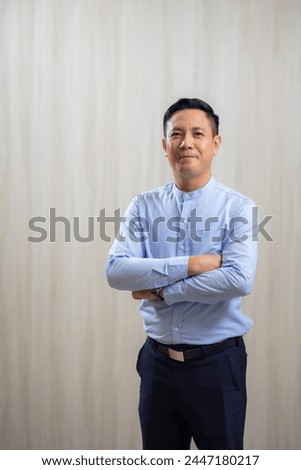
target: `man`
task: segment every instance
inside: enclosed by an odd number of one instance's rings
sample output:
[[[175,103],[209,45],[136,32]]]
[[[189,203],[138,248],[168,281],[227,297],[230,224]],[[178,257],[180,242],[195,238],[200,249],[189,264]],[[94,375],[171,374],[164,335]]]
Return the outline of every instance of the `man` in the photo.
[[[109,284],[114,288],[132,291],[133,298],[142,300],[140,307],[147,339],[138,356],[137,369],[141,378],[139,412],[144,449],[189,449],[192,437],[199,449],[242,449],[246,406],[246,352],[242,336],[252,327],[252,322],[241,310],[241,298],[251,291],[255,273],[256,257],[256,244],[254,240],[254,203],[244,196],[218,183],[211,174],[212,161],[221,144],[221,138],[218,132],[219,119],[210,106],[202,100],[183,98],[166,110],[163,122],[164,129],[163,148],[173,171],[175,183],[143,193],[134,198],[126,213],[119,235],[110,252],[106,271]]]

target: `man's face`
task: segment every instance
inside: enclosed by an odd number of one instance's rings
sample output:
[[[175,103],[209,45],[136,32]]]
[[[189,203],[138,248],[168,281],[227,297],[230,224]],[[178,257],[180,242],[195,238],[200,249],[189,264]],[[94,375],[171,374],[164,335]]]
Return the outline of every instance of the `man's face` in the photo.
[[[220,136],[213,136],[211,125],[206,113],[197,109],[185,109],[175,113],[167,123],[166,134],[166,138],[163,138],[162,144],[172,168],[177,186],[181,189],[190,191],[201,187],[209,181],[211,174],[211,165],[213,157],[216,153],[220,146],[221,140]]]

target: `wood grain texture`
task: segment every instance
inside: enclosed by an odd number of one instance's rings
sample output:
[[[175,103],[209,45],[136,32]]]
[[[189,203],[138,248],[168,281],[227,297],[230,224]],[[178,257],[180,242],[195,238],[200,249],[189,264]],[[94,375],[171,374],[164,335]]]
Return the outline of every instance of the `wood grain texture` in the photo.
[[[161,148],[161,120],[166,107],[181,96],[200,97],[209,102],[220,116],[223,145],[213,166],[216,179],[248,195],[258,203],[261,219],[268,215],[274,216],[266,227],[274,241],[269,242],[260,236],[260,256],[254,292],[243,303],[256,324],[247,337],[249,360],[248,378],[249,400],[245,445],[250,449],[301,449],[301,379],[300,342],[301,318],[299,307],[301,256],[300,252],[301,98],[301,2],[290,0],[53,0],[0,0],[0,122],[1,158],[0,191],[1,204],[0,299],[0,449],[140,449],[141,445],[138,418],[138,378],[135,371],[136,354],[145,337],[137,306],[128,293],[112,291],[105,281],[104,268],[114,229],[112,221],[100,226],[96,219],[103,208],[110,217],[119,207],[122,212],[135,194],[171,181],[172,176]],[[41,236],[29,229],[28,222],[34,217],[45,217],[36,224],[48,231],[44,242],[30,242],[27,238]],[[57,222],[50,242],[50,207],[56,212]],[[65,231],[70,222],[70,241],[65,241]],[[89,217],[95,233],[88,232]],[[89,234],[95,239],[78,242]],[[79,232],[73,230],[79,221]]]

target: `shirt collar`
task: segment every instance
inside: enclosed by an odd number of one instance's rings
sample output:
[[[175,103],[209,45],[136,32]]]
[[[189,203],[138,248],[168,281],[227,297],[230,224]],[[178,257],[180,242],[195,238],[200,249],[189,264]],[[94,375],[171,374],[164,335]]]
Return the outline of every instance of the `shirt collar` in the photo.
[[[183,201],[201,197],[203,197],[214,189],[216,182],[215,178],[212,175],[211,177],[207,184],[203,186],[203,187],[191,192],[185,192],[180,190],[175,184],[174,182],[173,186],[173,190],[176,197]]]

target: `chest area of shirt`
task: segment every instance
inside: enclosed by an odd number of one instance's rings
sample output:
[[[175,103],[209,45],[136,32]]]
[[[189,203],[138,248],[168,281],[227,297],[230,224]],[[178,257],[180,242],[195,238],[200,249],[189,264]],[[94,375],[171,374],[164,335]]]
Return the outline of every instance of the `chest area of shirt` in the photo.
[[[216,204],[214,200],[207,198],[203,200],[199,198],[190,199],[171,201],[158,202],[155,206],[145,207],[144,216],[148,221],[150,230],[148,244],[152,252],[155,250],[157,256],[164,256],[167,252],[176,255],[194,254],[216,252],[220,252],[227,235],[229,215],[226,204]]]

